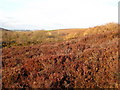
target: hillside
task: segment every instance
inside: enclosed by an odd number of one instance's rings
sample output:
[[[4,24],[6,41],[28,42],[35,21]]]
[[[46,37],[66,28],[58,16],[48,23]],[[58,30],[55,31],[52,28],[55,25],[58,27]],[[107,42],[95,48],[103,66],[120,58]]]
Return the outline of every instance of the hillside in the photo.
[[[54,42],[59,42],[67,40],[72,39],[79,37],[81,37],[99,33],[102,33],[107,31],[107,33],[110,29],[110,31],[118,29],[117,28],[117,24],[113,23],[108,23],[108,24],[100,26],[92,27],[94,28],[78,29],[64,29],[58,30],[46,31],[42,30],[34,31],[16,31],[2,30],[2,41],[0,41],[1,42],[3,43],[3,47],[19,46],[29,45],[40,44]]]
[[[9,45],[5,45],[3,49],[2,50],[2,66],[3,64],[2,73],[3,77],[2,78],[2,82],[3,88],[63,88],[61,89],[68,88],[118,88],[118,79],[120,76],[118,72],[118,34],[119,36],[118,29],[118,25],[114,23],[110,23],[108,24],[91,28],[81,29],[74,29],[46,31],[33,31],[25,32],[21,31],[17,32],[13,31],[13,32],[9,31],[9,32],[4,31],[2,34],[3,40],[2,42],[7,42],[14,41],[14,43],[9,43]]]

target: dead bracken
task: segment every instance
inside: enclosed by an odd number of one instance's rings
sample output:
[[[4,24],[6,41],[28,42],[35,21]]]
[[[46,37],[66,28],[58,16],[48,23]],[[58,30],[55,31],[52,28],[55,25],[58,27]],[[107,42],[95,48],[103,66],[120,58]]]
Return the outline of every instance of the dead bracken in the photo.
[[[2,65],[3,63],[2,72],[2,82],[3,88],[63,88],[61,89],[68,88],[118,88],[118,74],[117,76],[118,70],[118,33],[115,28],[115,30],[105,31],[101,33],[98,34],[94,33],[90,35],[91,34],[82,37],[78,37],[68,40],[60,42],[48,43],[31,45],[27,46],[13,46],[9,48],[3,48],[2,53]],[[95,28],[99,29],[98,27]]]

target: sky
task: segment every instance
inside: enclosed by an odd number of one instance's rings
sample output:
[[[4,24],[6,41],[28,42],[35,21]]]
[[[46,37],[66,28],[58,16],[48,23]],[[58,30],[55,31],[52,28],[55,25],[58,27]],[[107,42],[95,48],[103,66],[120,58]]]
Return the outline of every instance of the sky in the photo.
[[[97,25],[101,25],[112,22],[118,23],[118,4],[119,0],[0,0],[0,27],[3,28],[14,30],[52,30],[57,29],[76,28],[87,28],[92,27]]]

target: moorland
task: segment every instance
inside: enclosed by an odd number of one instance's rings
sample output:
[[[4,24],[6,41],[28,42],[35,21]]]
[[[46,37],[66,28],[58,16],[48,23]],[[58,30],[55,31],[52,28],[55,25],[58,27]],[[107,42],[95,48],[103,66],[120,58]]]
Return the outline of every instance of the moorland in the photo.
[[[4,29],[0,29],[0,35],[1,33],[2,37],[0,40],[0,47],[2,50],[2,87],[5,88],[63,88],[61,89],[68,88],[118,88],[118,78],[120,77],[120,73],[118,71],[118,47],[119,49],[118,40],[118,35],[119,37],[118,28],[118,24],[114,23],[109,23],[104,25],[87,28],[79,29],[70,29],[50,30],[46,30],[24,31],[15,31]]]

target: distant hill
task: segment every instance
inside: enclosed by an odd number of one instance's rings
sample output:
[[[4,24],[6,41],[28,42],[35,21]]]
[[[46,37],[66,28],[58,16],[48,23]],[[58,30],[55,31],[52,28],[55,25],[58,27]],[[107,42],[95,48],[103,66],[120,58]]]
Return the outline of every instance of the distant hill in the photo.
[[[3,29],[5,28],[0,28],[0,30],[9,31],[11,30]]]

